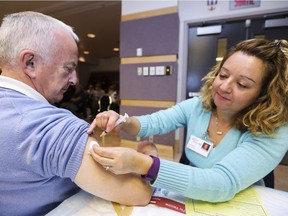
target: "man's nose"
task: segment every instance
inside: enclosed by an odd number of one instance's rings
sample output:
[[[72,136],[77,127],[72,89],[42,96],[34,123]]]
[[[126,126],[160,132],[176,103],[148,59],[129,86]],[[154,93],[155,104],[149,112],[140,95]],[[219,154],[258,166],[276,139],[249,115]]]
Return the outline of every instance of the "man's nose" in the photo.
[[[69,83],[71,83],[71,85],[74,85],[72,86],[76,85],[77,81],[78,81],[77,74],[76,70],[74,70],[70,75],[69,79]]]

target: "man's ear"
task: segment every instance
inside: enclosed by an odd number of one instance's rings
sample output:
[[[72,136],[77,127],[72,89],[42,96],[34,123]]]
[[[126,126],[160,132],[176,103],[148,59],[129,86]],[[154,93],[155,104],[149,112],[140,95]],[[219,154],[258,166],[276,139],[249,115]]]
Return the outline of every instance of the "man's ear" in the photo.
[[[30,50],[25,50],[21,52],[20,57],[20,63],[25,74],[29,76],[31,78],[35,78],[36,76],[36,57],[34,52]]]

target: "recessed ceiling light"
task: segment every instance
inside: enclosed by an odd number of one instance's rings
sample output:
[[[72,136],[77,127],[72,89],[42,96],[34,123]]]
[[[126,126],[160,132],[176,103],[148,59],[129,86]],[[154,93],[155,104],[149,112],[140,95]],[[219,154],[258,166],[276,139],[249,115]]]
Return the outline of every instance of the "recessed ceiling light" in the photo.
[[[91,38],[95,38],[96,36],[96,35],[92,33],[88,33],[87,36],[87,37]]]
[[[113,51],[118,52],[119,50],[119,48],[113,48]]]
[[[79,57],[78,61],[79,60],[81,62],[85,62],[86,61],[84,57]]]
[[[216,60],[218,62],[222,61],[223,59],[223,57],[217,57]]]
[[[83,51],[83,54],[87,55],[91,53],[88,51]]]

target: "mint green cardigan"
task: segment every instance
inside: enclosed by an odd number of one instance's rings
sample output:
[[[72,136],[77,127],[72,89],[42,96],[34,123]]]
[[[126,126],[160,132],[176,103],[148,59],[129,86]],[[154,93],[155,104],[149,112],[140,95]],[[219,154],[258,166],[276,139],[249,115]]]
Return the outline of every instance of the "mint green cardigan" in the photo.
[[[185,149],[186,157],[190,160],[190,165],[186,165],[162,159],[161,159],[159,172],[157,177],[152,186],[162,188],[179,193],[187,197],[194,199],[212,202],[220,202],[229,200],[242,190],[256,183],[263,184],[262,178],[274,169],[279,163],[287,151],[288,147],[288,125],[278,128],[275,136],[269,136],[262,134],[257,137],[249,132],[240,131],[235,128],[231,128],[219,144],[213,148],[207,158],[190,150],[186,146],[191,135],[193,135],[203,139],[208,127],[211,116],[211,111],[205,111],[202,106],[201,98],[196,97],[184,101],[177,104],[171,108],[159,111],[150,115],[138,116],[141,126],[138,136],[143,137],[158,134],[163,134],[181,127],[186,127],[187,135]]]

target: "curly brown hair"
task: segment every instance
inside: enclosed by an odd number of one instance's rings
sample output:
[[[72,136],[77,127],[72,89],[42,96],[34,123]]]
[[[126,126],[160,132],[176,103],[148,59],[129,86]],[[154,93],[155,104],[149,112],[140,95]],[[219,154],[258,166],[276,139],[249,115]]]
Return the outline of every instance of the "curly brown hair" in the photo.
[[[213,100],[211,92],[212,90],[212,83],[227,59],[236,52],[240,51],[247,55],[259,58],[264,64],[265,71],[262,72],[267,75],[263,79],[261,91],[259,96],[253,104],[243,110],[236,116],[234,124],[236,128],[245,131],[247,130],[256,135],[258,133],[263,133],[269,135],[274,134],[275,130],[288,122],[288,69],[287,65],[288,61],[288,44],[286,40],[281,40],[271,41],[264,39],[249,39],[251,40],[240,41],[238,44],[231,48],[222,61],[215,65],[207,75],[203,79],[204,83],[200,91],[203,103],[203,107],[207,110],[214,110],[216,107]]]

